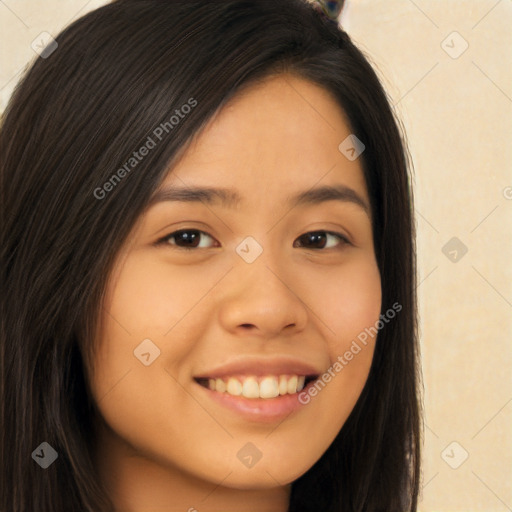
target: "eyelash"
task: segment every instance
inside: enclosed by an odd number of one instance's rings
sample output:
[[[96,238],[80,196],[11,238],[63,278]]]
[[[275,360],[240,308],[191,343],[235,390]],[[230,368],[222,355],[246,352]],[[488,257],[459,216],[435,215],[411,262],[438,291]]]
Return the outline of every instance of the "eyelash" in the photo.
[[[169,245],[167,246],[175,247],[179,250],[190,251],[198,249],[202,247],[182,247],[169,243],[170,240],[180,234],[185,233],[197,233],[208,236],[213,240],[215,240],[212,236],[202,230],[194,229],[182,229],[173,232],[158,240],[155,245],[160,246]],[[346,245],[350,245],[349,240],[345,236],[340,233],[324,230],[315,230],[302,234],[297,240],[305,236],[323,234],[337,237],[342,246],[337,248],[340,249]],[[328,250],[337,249],[331,247],[326,249],[322,248],[313,248],[313,250]],[[294,246],[295,248],[295,241]]]

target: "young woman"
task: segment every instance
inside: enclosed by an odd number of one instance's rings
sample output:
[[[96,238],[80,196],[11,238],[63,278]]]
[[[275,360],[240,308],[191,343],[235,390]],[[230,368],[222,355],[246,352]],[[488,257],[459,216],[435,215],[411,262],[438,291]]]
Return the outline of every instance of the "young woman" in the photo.
[[[257,1],[253,0],[164,2],[156,0],[118,0],[84,16],[61,33],[50,51],[38,58],[17,88],[4,116],[0,140],[2,240],[0,510],[7,512],[154,512],[415,511],[418,497],[420,429],[412,199],[404,149],[390,106],[374,71],[343,30],[305,0]]]

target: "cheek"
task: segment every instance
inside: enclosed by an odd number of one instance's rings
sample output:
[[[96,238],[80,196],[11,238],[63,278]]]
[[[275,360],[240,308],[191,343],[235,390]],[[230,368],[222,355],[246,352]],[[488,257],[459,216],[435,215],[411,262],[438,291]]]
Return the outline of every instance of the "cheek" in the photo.
[[[381,283],[379,271],[373,255],[362,256],[315,277],[315,286],[311,288],[310,300],[321,321],[331,366],[321,379],[316,391],[312,391],[313,395],[304,399],[314,399],[317,393],[323,396],[322,401],[331,403],[328,415],[333,423],[333,432],[340,429],[354,406],[366,382],[373,357],[377,332],[375,327],[379,320],[381,308]]]
[[[371,329],[379,322],[381,307],[381,281],[377,264],[373,256],[369,255],[351,261],[316,276],[309,292],[309,303],[320,319],[330,361],[330,366],[318,380],[314,387],[301,395],[301,401],[316,419],[310,435],[311,442],[326,449],[339,432],[358,400],[365,385],[371,365],[376,341],[376,331]]]
[[[97,396],[102,396],[116,385],[119,380],[131,369],[138,370],[143,366],[134,353],[144,340],[150,339],[157,348],[154,354],[159,353],[168,355],[178,364],[186,357],[189,344],[180,342],[180,336],[173,336],[173,343],[169,344],[166,335],[182,322],[197,301],[207,290],[212,279],[191,279],[178,272],[169,275],[169,265],[163,265],[140,256],[133,252],[127,260],[121,260],[114,270],[107,286],[102,314],[103,323],[101,333],[98,334],[94,368],[94,378]],[[162,364],[163,358],[156,358],[155,366]],[[192,325],[202,325],[200,321]],[[181,332],[178,327],[175,332]]]
[[[132,254],[119,271],[120,279],[113,278],[108,289],[106,304],[108,304],[111,317],[117,320],[123,319],[126,331],[151,333],[156,336],[164,337],[188,315],[200,301],[215,285],[226,270],[218,265],[201,265],[190,268],[186,266],[177,267],[166,262],[164,258],[157,258],[145,255]]]
[[[372,255],[363,254],[359,258],[353,258],[345,264],[323,269],[307,279],[315,285],[310,285],[306,297],[323,325],[326,339],[329,344],[329,352],[332,360],[344,353],[350,346],[352,340],[378,321],[381,308],[381,283],[380,276],[376,261]]]
[[[330,362],[330,370],[324,374],[323,382],[324,386],[318,386],[317,392],[333,405],[329,410],[330,420],[334,421],[339,429],[355,404],[366,382],[373,356],[377,334],[376,326],[379,322],[382,300],[380,273],[373,254],[362,253],[357,257],[352,258],[344,264],[318,270],[314,275],[310,274],[303,284],[303,295],[316,318],[318,327],[323,333]]]
[[[165,378],[170,379],[163,367],[169,367],[174,375],[185,374],[189,366],[186,361],[197,346],[190,340],[201,340],[207,327],[210,310],[203,307],[207,302],[206,298],[230,268],[223,264],[200,265],[193,269],[185,267],[178,269],[162,260],[143,254],[137,254],[134,250],[126,260],[121,259],[113,272],[106,290],[103,310],[103,328],[97,339],[94,368],[95,397],[101,397],[110,392],[129,371],[129,380],[138,379],[150,389],[156,384],[145,378],[149,375],[154,379],[155,372],[145,372],[140,378],[139,371],[161,367]],[[144,367],[134,353],[143,341],[150,339],[160,351],[160,356],[148,367]]]

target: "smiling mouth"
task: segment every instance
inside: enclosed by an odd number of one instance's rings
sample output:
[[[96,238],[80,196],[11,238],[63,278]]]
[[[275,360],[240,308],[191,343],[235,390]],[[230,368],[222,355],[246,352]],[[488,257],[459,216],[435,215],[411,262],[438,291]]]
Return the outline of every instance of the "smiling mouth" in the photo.
[[[317,379],[318,375],[285,375],[250,376],[252,375],[237,376],[232,376],[220,378],[195,378],[196,382],[207,389],[224,394],[252,399],[271,399],[281,396],[297,394],[305,388],[308,384]]]

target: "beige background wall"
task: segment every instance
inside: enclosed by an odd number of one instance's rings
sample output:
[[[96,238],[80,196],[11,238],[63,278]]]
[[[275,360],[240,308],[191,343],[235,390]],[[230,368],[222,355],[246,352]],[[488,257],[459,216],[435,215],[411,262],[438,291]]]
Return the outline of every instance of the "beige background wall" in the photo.
[[[405,127],[413,160],[418,240],[419,286],[426,417],[421,512],[487,511],[498,512],[512,511],[512,236],[512,0],[349,0],[340,22],[376,66]],[[26,65],[36,56],[31,44],[43,31],[55,35],[75,18],[103,4],[105,0],[0,0],[0,112],[4,107]]]

